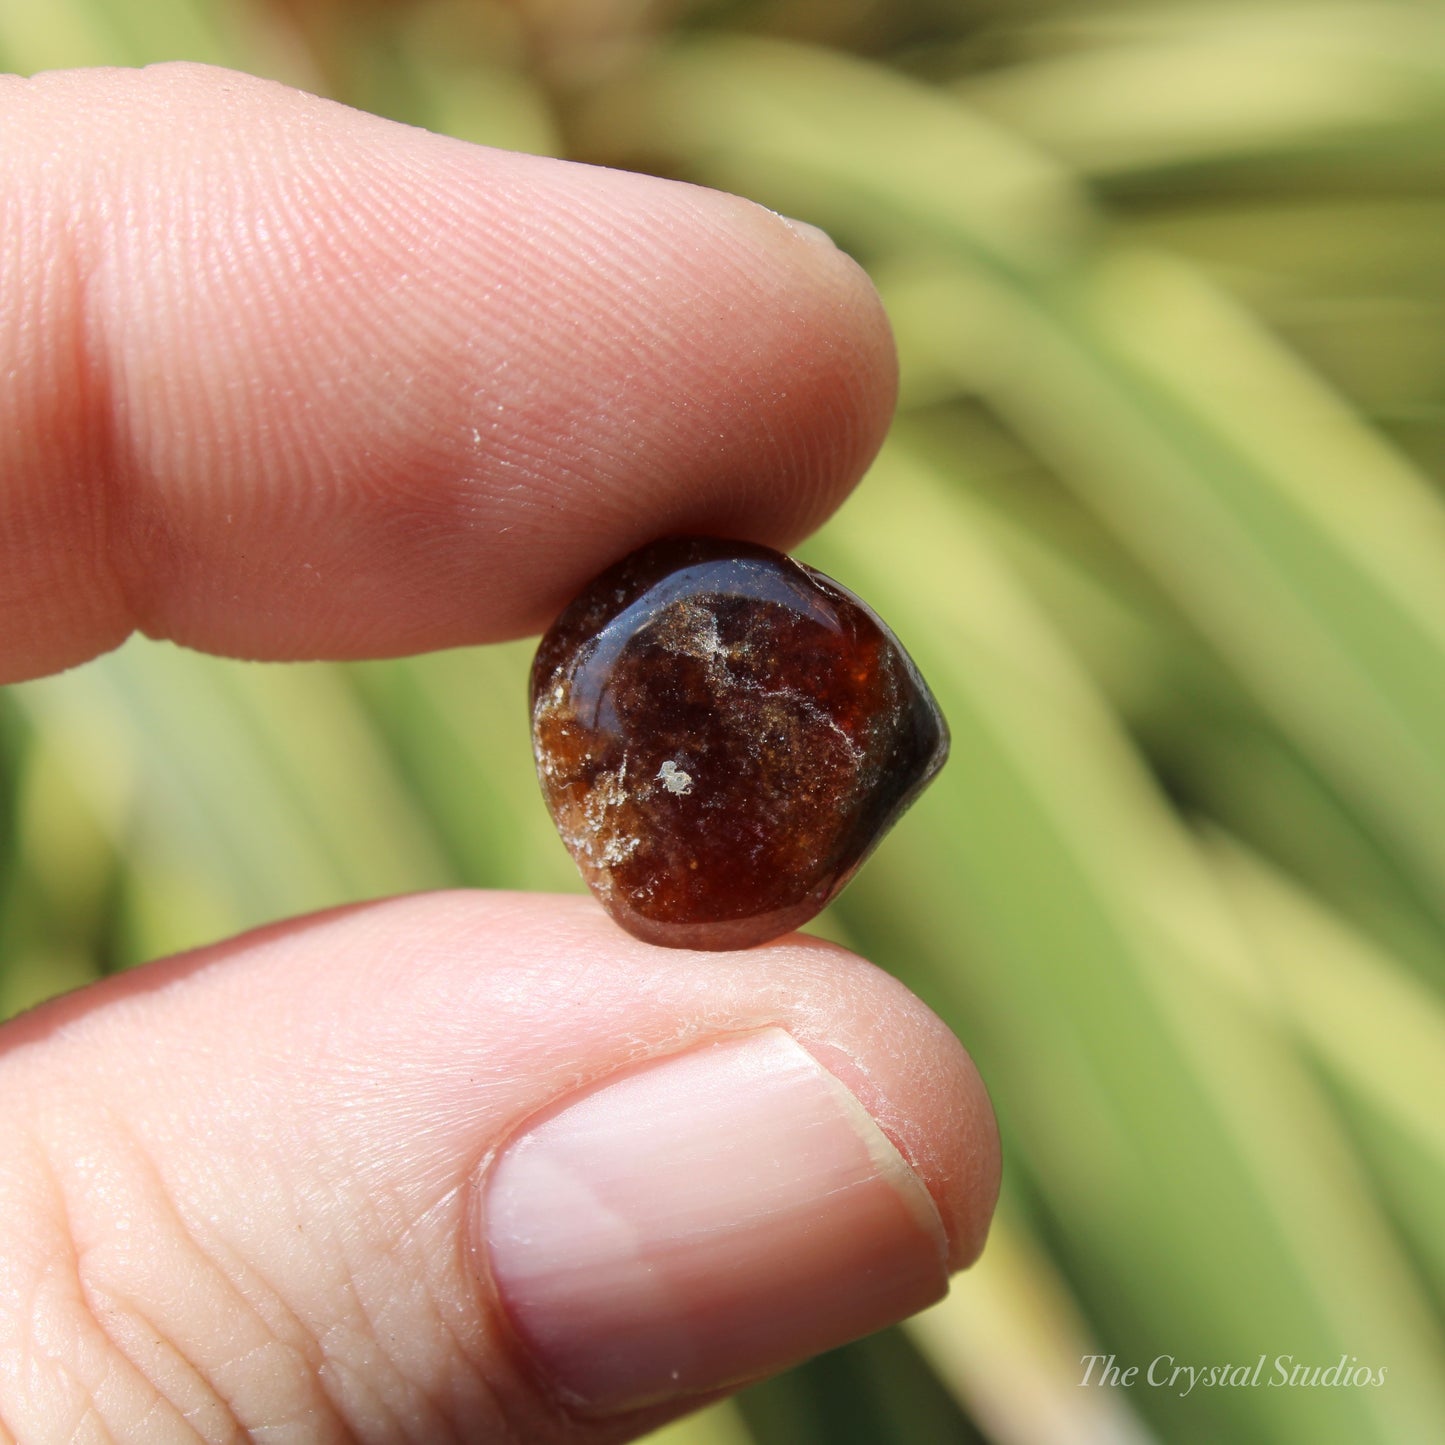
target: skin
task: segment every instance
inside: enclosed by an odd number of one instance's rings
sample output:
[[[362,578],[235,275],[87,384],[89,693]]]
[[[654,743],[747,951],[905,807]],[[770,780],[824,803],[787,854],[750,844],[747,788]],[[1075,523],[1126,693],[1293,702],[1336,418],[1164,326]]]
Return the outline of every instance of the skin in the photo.
[[[0,78],[0,613],[0,680],[17,681],[81,663],[139,632],[226,655],[270,659],[375,657],[538,632],[587,578],[644,540],[670,532],[719,532],[788,548],[839,506],[879,446],[894,401],[895,363],[887,322],[863,272],[824,242],[746,201],[674,183],[486,150],[398,126],[247,77],[190,65]],[[720,960],[641,945],[580,899],[459,893],[399,899],[273,926],[58,1000],[0,1029],[0,1440],[164,1439],[606,1441],[633,1439],[696,1401],[604,1420],[577,1417],[521,1356],[477,1258],[474,1200],[498,1147],[532,1114],[586,1082],[750,1022],[780,1024],[853,1091],[928,1188],[958,1268],[981,1249],[999,1176],[994,1120],[977,1073],[945,1027],[891,978],[839,949],[798,937]]]

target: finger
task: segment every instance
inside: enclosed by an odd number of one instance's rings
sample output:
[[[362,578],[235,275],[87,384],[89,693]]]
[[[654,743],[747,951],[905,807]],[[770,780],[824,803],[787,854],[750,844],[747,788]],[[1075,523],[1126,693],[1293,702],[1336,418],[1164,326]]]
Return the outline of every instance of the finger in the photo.
[[[181,64],[142,71],[62,72],[0,83],[0,273],[6,277],[0,339],[0,681],[61,667],[115,645],[134,628],[203,648],[254,657],[373,657],[539,631],[579,584],[634,545],[668,531],[720,532],[787,547],[836,507],[876,451],[894,399],[894,360],[887,324],[864,274],[824,240],[738,198],[647,177],[484,149],[380,120],[262,80]]]
[[[801,938],[724,958],[651,948],[619,934],[588,901],[460,894],[394,901],[287,925],[112,981],[11,1024],[0,1068],[8,1131],[0,1148],[0,1212],[26,1226],[0,1242],[0,1416],[18,1439],[61,1438],[86,1412],[109,1439],[165,1439],[186,1420],[285,1439],[625,1440],[706,1398],[926,1305],[980,1248],[997,1187],[997,1135],[978,1075],[945,1027],[894,980],[832,946]],[[4,1320],[4,1300],[31,1302]]]

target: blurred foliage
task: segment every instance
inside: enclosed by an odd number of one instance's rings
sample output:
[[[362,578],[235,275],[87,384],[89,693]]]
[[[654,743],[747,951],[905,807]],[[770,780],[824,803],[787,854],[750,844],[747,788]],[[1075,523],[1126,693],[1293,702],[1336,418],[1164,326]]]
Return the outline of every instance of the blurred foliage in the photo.
[[[897,972],[957,1029],[989,1081],[1005,1133],[1006,1193],[986,1258],[935,1311],[664,1431],[671,1445],[927,1442],[1425,1442],[1445,1439],[1445,511],[1445,7],[1433,1],[681,0],[369,0],[0,0],[0,64],[11,69],[187,57],[232,64],[473,140],[660,172],[727,188],[824,226],[875,275],[896,322],[905,385],[898,425],[868,484],[804,553],[879,606],[932,679],[955,732],[954,762],[821,925]],[[0,1013],[140,960],[285,914],[379,893],[442,885],[577,888],[532,781],[523,704],[526,646],[348,667],[244,667],[135,641],[94,666],[8,692],[0,708]],[[1083,1355],[1207,1365],[1353,1362],[1388,1371],[1383,1387],[1079,1388]]]

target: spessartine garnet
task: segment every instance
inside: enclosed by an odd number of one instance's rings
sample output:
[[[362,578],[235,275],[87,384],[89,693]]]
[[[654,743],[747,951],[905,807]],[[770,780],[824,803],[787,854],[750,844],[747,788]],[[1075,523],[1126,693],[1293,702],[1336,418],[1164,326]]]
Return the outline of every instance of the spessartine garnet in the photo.
[[[831,900],[945,761],[949,745],[946,724],[918,670],[892,633],[864,603],[824,575],[764,546],[706,538],[670,538],[647,545],[595,578],[542,638],[531,673],[533,744],[542,791],[559,832],[591,889],[621,927],[651,943],[698,949],[741,949],[768,941],[809,920]]]

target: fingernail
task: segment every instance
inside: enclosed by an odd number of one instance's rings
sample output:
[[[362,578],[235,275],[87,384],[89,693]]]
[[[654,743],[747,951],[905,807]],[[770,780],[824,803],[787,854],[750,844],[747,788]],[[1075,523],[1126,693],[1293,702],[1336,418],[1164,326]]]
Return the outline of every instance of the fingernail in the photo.
[[[775,212],[779,219],[797,234],[825,247],[834,250],[838,249],[836,243],[828,232],[813,224],[790,217]]]
[[[492,1168],[483,1223],[495,1282],[518,1337],[566,1401],[588,1412],[609,1413],[730,1386],[771,1373],[894,1322],[937,1300],[946,1292],[945,1239],[939,1215],[924,1185],[853,1095],[783,1030],[771,1028],[731,1036],[628,1072],[551,1111],[508,1146]]]

